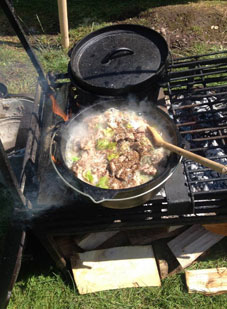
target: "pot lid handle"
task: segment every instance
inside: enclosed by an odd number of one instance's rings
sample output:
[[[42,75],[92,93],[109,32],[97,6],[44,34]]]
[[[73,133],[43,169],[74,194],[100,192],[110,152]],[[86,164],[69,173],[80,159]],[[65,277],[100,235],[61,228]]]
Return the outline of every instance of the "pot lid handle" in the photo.
[[[101,64],[106,64],[110,62],[110,60],[124,56],[129,55],[135,54],[134,53],[134,51],[129,48],[123,47],[118,48],[114,49],[110,52],[102,59]]]

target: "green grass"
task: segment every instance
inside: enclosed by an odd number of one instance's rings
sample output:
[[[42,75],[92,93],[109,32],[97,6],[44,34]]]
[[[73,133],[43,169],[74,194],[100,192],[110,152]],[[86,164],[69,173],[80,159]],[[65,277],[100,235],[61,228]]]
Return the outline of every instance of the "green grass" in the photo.
[[[35,71],[26,53],[20,48],[14,48],[10,47],[6,44],[0,45],[0,66],[1,70],[0,77],[0,82],[4,82],[7,86],[10,93],[33,92],[35,88],[36,82],[36,78]]]
[[[212,53],[217,52],[224,50],[223,46],[222,45],[218,45],[218,46],[208,44],[205,42],[195,42],[192,47],[191,54],[197,55],[202,54]],[[186,53],[189,55],[190,55],[190,53]],[[216,57],[218,56],[213,56]]]
[[[121,308],[126,309],[136,309],[140,308],[147,309],[166,308],[170,309],[195,308],[216,308],[223,309],[227,307],[227,295],[207,296],[200,294],[188,294],[185,282],[185,276],[183,272],[179,274],[169,277],[162,281],[162,287],[134,288],[130,288],[118,290],[106,291],[91,294],[79,295],[76,289],[66,283],[62,278],[59,272],[51,266],[46,270],[35,275],[31,273],[26,275],[26,267],[24,265],[23,274],[16,284],[8,309],[26,309],[30,308],[35,309],[68,309],[72,308],[85,309],[117,309]],[[227,267],[227,239],[226,237],[213,247],[206,258],[189,267],[189,269],[202,269],[216,267]]]
[[[7,86],[10,93],[34,93],[36,88],[37,80],[37,74],[27,55],[21,47],[16,49],[11,47],[7,46],[7,44],[3,44],[0,48],[0,66],[1,70],[0,77],[0,82],[4,82]],[[66,52],[65,52],[59,47],[55,48],[48,46],[38,45],[35,51],[41,64],[43,68],[46,73],[50,71],[56,72],[66,72],[69,59]]]

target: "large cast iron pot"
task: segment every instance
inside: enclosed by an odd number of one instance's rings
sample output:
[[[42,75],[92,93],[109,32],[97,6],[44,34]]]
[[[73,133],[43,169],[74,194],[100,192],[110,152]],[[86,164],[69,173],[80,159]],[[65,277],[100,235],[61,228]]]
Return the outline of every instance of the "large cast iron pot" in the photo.
[[[157,32],[149,28],[143,26],[130,24],[120,24],[102,28],[86,36],[73,47],[70,53],[70,60],[68,70],[72,83],[76,86],[81,100],[91,102],[93,97],[94,100],[101,97],[109,98],[118,97],[123,97],[129,94],[133,94],[140,99],[147,97],[153,101],[156,101],[160,86],[168,64],[168,59],[169,53],[167,44],[164,38]]]
[[[162,131],[163,135],[170,139],[173,144],[180,145],[180,139],[177,128],[169,116],[163,111],[150,102],[146,101],[138,103],[132,102],[129,104],[122,100],[115,100],[95,104],[85,109],[58,128],[53,135],[50,150],[51,161],[55,170],[63,182],[69,187],[85,197],[89,198],[93,202],[111,208],[121,208],[119,209],[134,207],[143,204],[149,200],[161,189],[164,184],[171,176],[174,172],[180,160],[179,156],[170,152],[163,170],[151,180],[146,183],[135,187],[117,190],[109,189],[104,189],[96,187],[84,182],[76,177],[74,173],[66,166],[65,159],[66,145],[73,128],[85,118],[88,115],[99,112],[101,113],[110,107],[114,107],[119,109],[134,110],[140,113],[143,118],[147,120],[152,125],[156,125]],[[55,160],[52,159],[54,155]]]

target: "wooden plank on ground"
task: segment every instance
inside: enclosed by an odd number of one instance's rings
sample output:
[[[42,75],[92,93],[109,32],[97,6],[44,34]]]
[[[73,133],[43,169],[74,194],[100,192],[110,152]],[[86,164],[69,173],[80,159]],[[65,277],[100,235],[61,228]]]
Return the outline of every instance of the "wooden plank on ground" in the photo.
[[[194,225],[188,229],[169,242],[168,245],[182,267],[185,268],[191,264],[195,260],[205,251],[222,239],[225,236],[216,234],[206,230],[205,228],[200,225]]]
[[[182,269],[182,268],[173,254],[167,245],[168,241],[167,239],[163,239],[161,240],[153,241],[152,246],[155,254],[156,260],[158,266],[161,279],[163,279],[167,277],[175,274],[183,270]]]
[[[189,293],[200,293],[208,295],[222,294],[227,292],[227,267],[221,268],[206,269],[200,270],[189,270],[185,271],[186,281]]]
[[[83,294],[106,290],[133,287],[160,286],[161,284],[156,262],[153,251],[152,246],[129,246],[125,247],[119,247],[107,249],[91,251],[83,253],[79,253],[71,259],[72,268],[74,277],[79,293]]]
[[[180,233],[181,233],[184,227],[180,226],[176,226],[178,227],[166,227],[146,229],[133,230],[129,230],[127,231],[127,235],[131,245],[147,245],[152,243],[153,241],[161,239],[168,238],[176,236]]]
[[[105,232],[100,232],[87,234],[83,239],[76,243],[82,249],[86,251],[95,249],[112,237],[118,233],[118,231],[107,231]]]
[[[107,249],[117,247],[121,247],[128,246],[130,245],[126,232],[122,231],[121,231],[114,235],[99,246],[95,249],[97,250],[102,249]]]
[[[62,235],[64,236],[55,236],[51,239],[55,242],[59,252],[66,258],[69,258],[75,254],[73,253],[82,252],[82,250],[78,247],[74,241],[74,238],[75,237],[66,235],[67,236]]]
[[[219,223],[217,224],[209,224],[203,225],[205,228],[206,229],[214,233],[215,233],[227,236],[227,223]]]

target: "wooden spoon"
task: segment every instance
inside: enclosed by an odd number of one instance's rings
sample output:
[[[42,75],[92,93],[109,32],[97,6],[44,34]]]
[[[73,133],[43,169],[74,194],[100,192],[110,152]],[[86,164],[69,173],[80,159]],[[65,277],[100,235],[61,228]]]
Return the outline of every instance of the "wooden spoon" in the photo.
[[[172,152],[176,153],[196,162],[202,164],[202,165],[207,167],[218,172],[218,173],[227,174],[227,166],[221,164],[191,152],[172,144],[165,141],[157,131],[154,127],[148,126],[147,127],[152,136],[154,144],[157,146],[159,146],[169,150]]]

